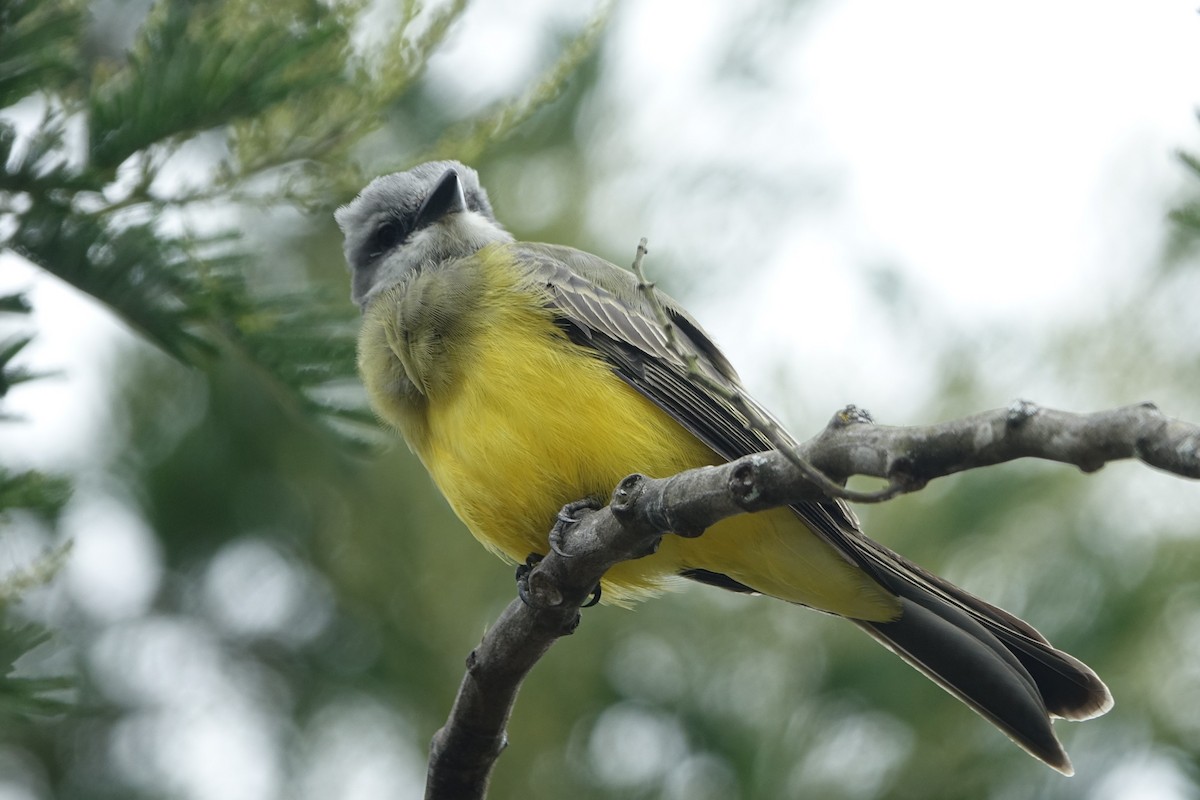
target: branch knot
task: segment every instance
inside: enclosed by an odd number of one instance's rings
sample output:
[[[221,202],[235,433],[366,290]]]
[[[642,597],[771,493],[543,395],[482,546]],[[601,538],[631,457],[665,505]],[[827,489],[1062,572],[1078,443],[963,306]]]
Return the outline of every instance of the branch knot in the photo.
[[[627,476],[619,483],[613,493],[610,507],[614,515],[623,523],[632,519],[636,511],[637,504],[645,490],[647,477],[638,473],[634,473]]]
[[[1006,426],[1011,429],[1015,429],[1020,427],[1039,412],[1040,406],[1034,402],[1022,399],[1016,399],[1007,408]]]
[[[828,427],[832,429],[837,429],[859,424],[870,424],[874,422],[872,415],[867,409],[861,408],[853,404],[849,404],[836,412]]]

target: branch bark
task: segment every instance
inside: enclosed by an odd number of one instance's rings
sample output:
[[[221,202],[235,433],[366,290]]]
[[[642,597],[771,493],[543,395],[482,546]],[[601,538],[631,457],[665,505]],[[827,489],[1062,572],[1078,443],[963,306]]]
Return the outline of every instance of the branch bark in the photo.
[[[930,426],[892,427],[874,424],[866,413],[850,405],[837,413],[823,431],[787,454],[771,451],[661,479],[631,474],[617,487],[607,508],[579,513],[562,540],[569,556],[552,551],[523,578],[523,599],[513,600],[467,659],[467,669],[448,720],[432,739],[426,790],[426,800],[484,798],[493,765],[506,745],[506,725],[525,675],[557,639],[576,630],[581,607],[606,570],[617,563],[652,553],[663,535],[700,536],[708,526],[729,516],[838,495],[849,500],[877,502],[919,489],[937,477],[1027,457],[1070,464],[1091,473],[1113,460],[1134,459],[1182,477],[1200,479],[1200,426],[1167,417],[1149,403],[1086,414],[1045,409],[1025,400],[1006,407]],[[884,478],[888,486],[880,492],[829,491],[856,475]],[[824,477],[809,479],[814,470]]]

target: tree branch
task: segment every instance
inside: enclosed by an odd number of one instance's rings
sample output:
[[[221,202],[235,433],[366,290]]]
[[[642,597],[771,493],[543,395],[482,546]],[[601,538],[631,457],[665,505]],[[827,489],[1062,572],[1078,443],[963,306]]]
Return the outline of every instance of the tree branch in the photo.
[[[1026,457],[1068,463],[1091,473],[1113,460],[1133,459],[1186,478],[1200,479],[1200,426],[1167,417],[1149,403],[1086,414],[1045,409],[1027,401],[930,426],[894,427],[873,424],[869,415],[851,405],[839,411],[821,433],[786,454],[774,450],[656,480],[631,474],[615,490],[609,507],[582,514],[562,538],[567,555],[551,552],[523,578],[525,600],[514,599],[468,658],[466,672],[448,721],[433,737],[425,797],[429,800],[484,798],[493,763],[506,745],[505,728],[523,677],[559,637],[572,633],[580,621],[579,610],[604,573],[614,564],[653,553],[665,533],[694,537],[727,516],[829,497],[829,485],[838,487],[855,475],[884,478],[889,484],[882,492],[836,492],[845,498],[879,501],[921,488],[934,478]],[[810,480],[813,469],[822,477]]]
[[[1018,400],[1006,407],[935,425],[903,428],[853,423],[871,420],[852,406],[842,410],[821,434],[798,448],[803,456],[825,474],[843,479],[856,474],[888,479],[898,494],[923,487],[929,480],[967,470],[1030,457],[1073,465],[1090,474],[1112,460],[1137,459],[1153,467],[1187,478],[1200,479],[1200,429],[1196,425],[1167,417],[1150,402],[1087,414],[1043,408],[1026,400]]]

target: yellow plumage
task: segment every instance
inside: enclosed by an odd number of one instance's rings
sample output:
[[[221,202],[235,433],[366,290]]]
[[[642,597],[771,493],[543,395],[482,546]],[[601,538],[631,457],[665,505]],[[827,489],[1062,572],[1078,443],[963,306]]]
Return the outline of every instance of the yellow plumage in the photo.
[[[633,472],[659,477],[723,461],[654,404],[628,386],[600,358],[570,341],[557,327],[536,288],[524,285],[507,249],[499,245],[481,251],[470,266],[479,280],[467,323],[459,320],[451,351],[437,361],[437,373],[406,355],[404,297],[413,295],[414,285],[397,287],[370,306],[360,337],[360,367],[375,406],[404,434],[459,517],[482,543],[513,561],[548,551],[547,536],[562,505],[591,495],[606,500],[621,478]],[[725,520],[697,539],[666,537],[656,555],[616,565],[603,580],[604,598],[621,605],[667,587],[683,568],[700,568],[725,574],[763,593],[850,617],[879,621],[894,618],[898,608],[895,599],[813,534],[787,508]],[[399,401],[387,376],[404,369],[407,360],[412,383],[427,387],[429,394],[415,401]],[[444,280],[434,275],[417,277],[416,282]]]

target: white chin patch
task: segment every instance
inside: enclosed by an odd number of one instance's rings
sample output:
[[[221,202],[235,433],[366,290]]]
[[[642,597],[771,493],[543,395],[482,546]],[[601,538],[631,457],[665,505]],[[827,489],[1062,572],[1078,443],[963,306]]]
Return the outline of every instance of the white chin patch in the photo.
[[[427,233],[433,236],[449,236],[458,246],[449,248],[453,251],[461,250],[468,254],[494,242],[512,241],[513,237],[494,221],[474,211],[466,211],[446,217],[440,224],[432,226],[421,233]]]

